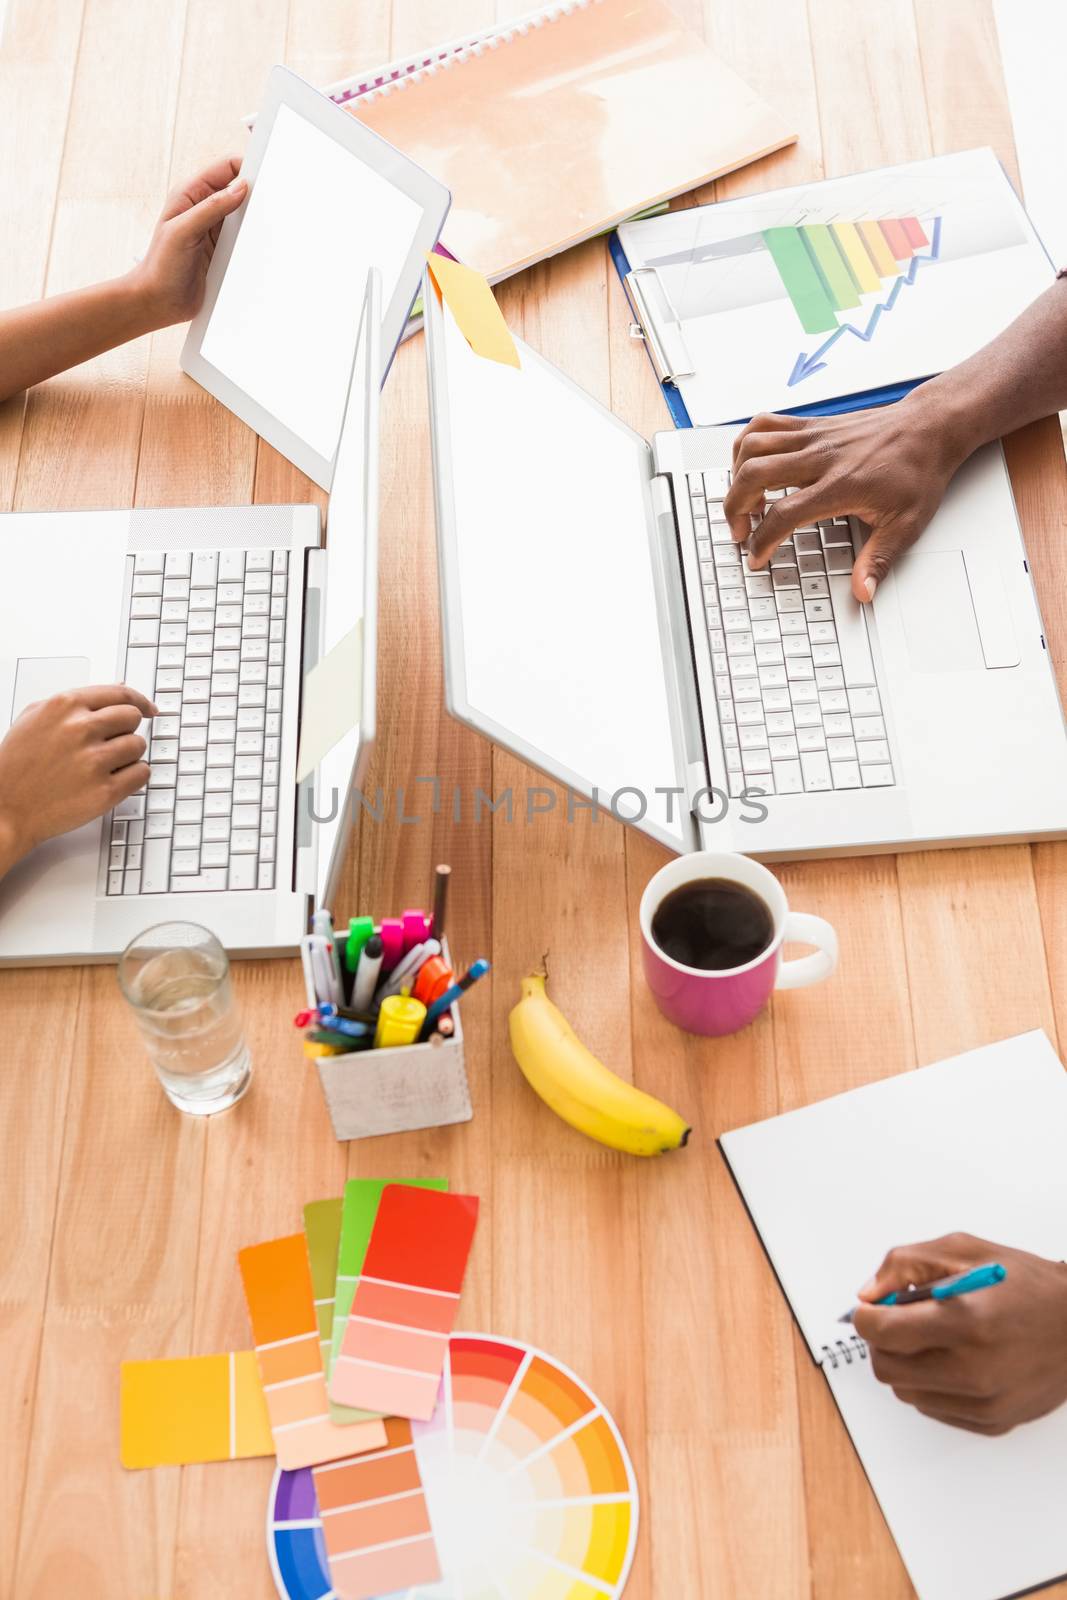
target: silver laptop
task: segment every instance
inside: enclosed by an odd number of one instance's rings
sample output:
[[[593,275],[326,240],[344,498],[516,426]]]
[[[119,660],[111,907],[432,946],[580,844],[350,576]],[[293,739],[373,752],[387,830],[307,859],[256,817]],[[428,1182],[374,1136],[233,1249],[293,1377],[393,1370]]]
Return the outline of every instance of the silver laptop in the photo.
[[[310,906],[330,904],[348,833],[350,789],[360,780],[375,733],[378,540],[378,407],[381,367],[379,280],[374,268],[368,275],[327,511],[324,549],[318,508],[310,505],[16,514],[0,518],[0,733],[28,703],[69,687],[125,680],[154,700],[161,714],[141,730],[149,740],[149,786],[103,819],[36,849],[0,883],[0,961],[10,964],[113,958],[144,926],[174,918],[204,923],[236,955],[291,950],[306,929]],[[299,787],[295,781],[304,675],[362,619],[362,708],[358,721]]]
[[[932,524],[865,608],[852,599],[850,570],[866,530],[852,519],[835,519],[799,531],[776,553],[769,571],[750,574],[722,516],[735,428],[700,428],[656,434],[651,446],[531,349],[520,344],[521,371],[475,356],[450,314],[430,293],[426,302],[447,705],[453,714],[550,775],[564,788],[554,803],[573,809],[591,799],[677,850],[727,848],[772,858],[1056,836],[1067,832],[1067,738],[1044,633],[1000,445],[981,450],[958,474]],[[493,797],[511,815],[545,807],[544,795]]]

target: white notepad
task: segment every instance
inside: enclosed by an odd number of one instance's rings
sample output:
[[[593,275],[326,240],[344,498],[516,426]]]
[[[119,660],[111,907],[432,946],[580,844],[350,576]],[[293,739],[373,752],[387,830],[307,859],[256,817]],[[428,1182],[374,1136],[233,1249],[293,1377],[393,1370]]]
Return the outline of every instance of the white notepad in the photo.
[[[1053,1582],[1067,1574],[1067,1406],[997,1439],[976,1435],[925,1418],[875,1379],[863,1347],[838,1320],[889,1248],[960,1230],[1062,1261],[1067,1255],[1067,1075],[1044,1032],[1036,1031],[723,1135],[721,1146],[814,1359],[821,1367],[921,1600],[996,1600]]]

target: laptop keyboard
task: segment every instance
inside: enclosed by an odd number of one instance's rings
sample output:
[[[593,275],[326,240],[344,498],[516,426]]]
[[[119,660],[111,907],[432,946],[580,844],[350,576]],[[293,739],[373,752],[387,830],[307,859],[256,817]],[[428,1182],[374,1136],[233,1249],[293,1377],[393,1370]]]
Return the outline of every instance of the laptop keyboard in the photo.
[[[124,681],[154,701],[160,713],[143,731],[149,740],[150,779],[146,790],[122,802],[112,814],[107,839],[107,894],[114,895],[268,889],[274,887],[288,568],[287,550],[147,551],[129,557],[132,580]]]
[[[734,542],[721,505],[731,480],[728,471],[687,474],[720,727],[731,796],[738,797],[745,788],[780,795],[892,786],[895,778],[865,620],[851,593],[853,534],[849,521],[840,518],[799,529],[776,550],[767,569],[750,573],[743,559],[748,545]],[[770,501],[790,491],[781,489],[767,494]]]

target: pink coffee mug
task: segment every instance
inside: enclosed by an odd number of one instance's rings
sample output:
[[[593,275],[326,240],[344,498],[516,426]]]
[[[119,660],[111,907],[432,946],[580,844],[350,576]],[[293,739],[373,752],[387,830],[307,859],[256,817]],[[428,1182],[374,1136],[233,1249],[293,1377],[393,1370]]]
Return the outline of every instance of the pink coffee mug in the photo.
[[[775,989],[803,988],[830,976],[837,966],[838,944],[834,928],[821,917],[790,911],[783,888],[770,871],[744,855],[708,851],[681,856],[659,870],[648,883],[641,898],[639,913],[644,974],[660,1009],[668,1020],[692,1033],[718,1037],[739,1030],[755,1020]],[[750,962],[730,969],[701,969],[684,965],[666,954],[655,942],[652,932],[653,917],[665,896],[685,884],[706,879],[726,879],[752,891],[769,907],[773,921],[773,936],[767,948]],[[783,962],[780,950],[787,939],[816,945],[817,953]]]

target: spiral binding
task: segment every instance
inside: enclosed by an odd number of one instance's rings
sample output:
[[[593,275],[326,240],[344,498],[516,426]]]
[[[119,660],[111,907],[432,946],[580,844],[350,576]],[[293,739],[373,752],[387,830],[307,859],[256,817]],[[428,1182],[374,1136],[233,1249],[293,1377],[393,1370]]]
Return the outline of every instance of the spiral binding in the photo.
[[[836,1340],[831,1344],[821,1345],[822,1355],[818,1362],[819,1367],[830,1366],[833,1371],[842,1365],[852,1365],[854,1361],[866,1361],[868,1357],[867,1343],[854,1334],[845,1340]]]
[[[357,84],[335,97],[339,105],[357,99],[361,107],[395,92],[399,92],[453,66],[459,66],[548,24],[556,22],[576,11],[603,2],[603,0],[559,0],[559,2],[459,48],[444,51],[424,57],[419,65],[409,71],[403,66],[392,68],[387,78],[378,78]]]

